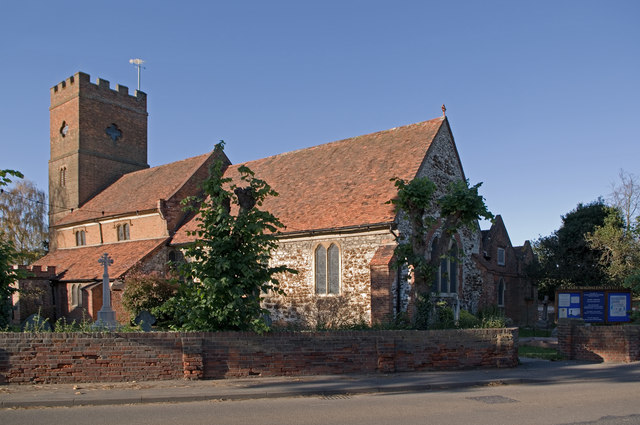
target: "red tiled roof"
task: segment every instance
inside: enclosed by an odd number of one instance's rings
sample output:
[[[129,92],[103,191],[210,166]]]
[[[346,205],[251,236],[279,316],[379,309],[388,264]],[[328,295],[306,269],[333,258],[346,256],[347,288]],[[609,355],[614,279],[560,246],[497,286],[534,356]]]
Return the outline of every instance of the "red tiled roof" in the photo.
[[[137,263],[166,242],[167,238],[124,242],[67,249],[59,249],[48,254],[33,264],[37,266],[55,265],[60,281],[102,280],[103,269],[97,260],[106,252],[115,261],[109,268],[110,278],[118,278],[128,271]]]
[[[202,164],[208,159],[211,153],[206,154],[160,166],[129,173],[124,175],[81,207],[63,218],[55,225],[61,225],[99,218],[105,216],[109,216],[153,209],[157,207],[159,199],[169,199]]]
[[[282,154],[246,163],[229,166],[224,177],[231,177],[238,183],[238,167],[245,164],[254,172],[255,176],[268,182],[280,195],[267,199],[262,208],[274,214],[286,227],[285,232],[303,231],[349,227],[391,222],[395,216],[392,205],[385,203],[396,195],[397,190],[390,178],[397,177],[409,180],[415,177],[428,149],[444,121],[439,118],[432,120]],[[185,243],[194,239],[185,232],[198,228],[195,218],[185,224],[175,235],[173,243]]]

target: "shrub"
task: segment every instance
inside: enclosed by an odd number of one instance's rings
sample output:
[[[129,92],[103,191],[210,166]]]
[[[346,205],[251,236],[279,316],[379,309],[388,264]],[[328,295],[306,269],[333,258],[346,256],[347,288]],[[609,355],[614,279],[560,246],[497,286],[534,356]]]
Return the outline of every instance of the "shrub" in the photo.
[[[458,328],[475,328],[480,327],[480,320],[475,316],[469,312],[465,310],[461,310],[458,323]]]
[[[178,283],[174,280],[165,278],[157,274],[145,274],[137,272],[126,277],[125,282],[125,286],[122,297],[122,304],[125,309],[130,315],[131,319],[135,318],[142,310],[151,311],[162,304],[177,293]]]
[[[479,311],[478,316],[480,322],[480,328],[501,328],[507,326],[507,319],[504,315],[502,311],[496,306],[491,306]]]

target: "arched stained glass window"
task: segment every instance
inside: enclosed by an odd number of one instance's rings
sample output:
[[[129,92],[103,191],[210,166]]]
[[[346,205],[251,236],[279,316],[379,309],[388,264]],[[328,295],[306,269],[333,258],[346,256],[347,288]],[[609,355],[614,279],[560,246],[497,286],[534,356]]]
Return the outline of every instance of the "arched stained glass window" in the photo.
[[[327,247],[321,244],[317,246],[314,253],[315,273],[315,288],[316,294],[340,294],[340,277],[341,273],[340,258],[340,250],[337,244],[333,243]]]
[[[430,254],[432,259],[437,257],[438,255],[437,249],[438,245],[438,239],[439,238],[435,237],[432,242],[431,249],[431,254]],[[438,292],[439,273],[435,273],[434,280],[432,284],[432,291],[434,292]]]
[[[459,253],[457,244],[454,239],[452,241],[447,255],[441,257],[438,251],[438,238],[436,237],[433,241],[431,247],[431,258],[440,257],[439,266],[432,287],[432,291],[444,294],[453,294],[458,292],[459,274]]]
[[[450,282],[449,288],[450,293],[457,293],[458,275],[458,252],[457,243],[453,242],[450,250],[449,257],[449,284]]]
[[[339,294],[340,290],[340,252],[338,246],[334,244],[331,244],[328,249],[328,276],[329,280],[328,285],[328,293],[333,294]]]
[[[315,274],[316,290],[316,294],[326,294],[326,271],[327,265],[326,250],[324,246],[318,245],[315,251]]]

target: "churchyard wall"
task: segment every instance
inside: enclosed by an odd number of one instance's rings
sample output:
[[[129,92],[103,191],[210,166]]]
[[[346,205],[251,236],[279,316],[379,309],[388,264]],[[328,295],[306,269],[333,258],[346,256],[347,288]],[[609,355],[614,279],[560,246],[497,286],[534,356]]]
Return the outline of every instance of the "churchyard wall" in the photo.
[[[568,359],[583,360],[603,362],[631,362],[640,360],[640,326],[634,325],[600,326],[592,326],[579,319],[560,319],[558,325],[558,348],[561,354]]]
[[[234,332],[200,333],[176,333],[162,332],[138,333],[0,333],[0,383],[65,383],[183,379],[212,379],[254,376],[283,376],[360,373],[384,373],[473,368],[516,367],[518,328],[480,329],[423,331],[345,331],[323,332],[275,332],[262,335]]]

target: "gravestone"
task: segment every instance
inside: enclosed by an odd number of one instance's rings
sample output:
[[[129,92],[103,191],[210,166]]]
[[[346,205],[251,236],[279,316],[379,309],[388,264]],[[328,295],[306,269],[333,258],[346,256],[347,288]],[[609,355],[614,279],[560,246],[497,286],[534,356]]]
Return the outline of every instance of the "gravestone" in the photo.
[[[152,330],[152,325],[156,323],[156,318],[149,311],[143,310],[135,317],[134,322],[137,326],[138,324],[144,332],[148,332]]]

